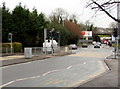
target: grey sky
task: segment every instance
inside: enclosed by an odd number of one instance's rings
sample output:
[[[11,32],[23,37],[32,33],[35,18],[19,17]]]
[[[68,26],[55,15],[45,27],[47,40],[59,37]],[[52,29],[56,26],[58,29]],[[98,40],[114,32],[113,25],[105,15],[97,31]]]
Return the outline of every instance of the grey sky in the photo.
[[[76,14],[78,17],[78,21],[84,23],[88,20],[90,20],[90,22],[92,22],[95,26],[102,27],[109,27],[111,22],[114,22],[111,18],[107,16],[107,15],[100,12],[97,16],[91,19],[90,18],[94,15],[95,11],[93,11],[89,8],[84,7],[86,6],[86,2],[90,1],[88,0],[0,0],[0,4],[1,6],[3,2],[5,2],[7,7],[11,10],[14,10],[12,9],[16,7],[15,6],[19,4],[20,1],[22,4],[22,6],[26,5],[27,9],[28,7],[30,11],[31,10],[35,7],[38,11],[39,13],[43,12],[46,16],[49,16],[51,13],[52,12],[57,8],[61,8],[65,10],[70,14]],[[115,13],[116,15],[116,12]]]

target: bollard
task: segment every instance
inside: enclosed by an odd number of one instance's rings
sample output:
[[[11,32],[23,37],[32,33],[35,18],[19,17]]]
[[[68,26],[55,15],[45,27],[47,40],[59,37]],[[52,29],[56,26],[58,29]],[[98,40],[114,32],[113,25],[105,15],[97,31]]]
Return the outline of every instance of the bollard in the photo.
[[[65,47],[65,51],[67,54],[68,50],[68,47]]]

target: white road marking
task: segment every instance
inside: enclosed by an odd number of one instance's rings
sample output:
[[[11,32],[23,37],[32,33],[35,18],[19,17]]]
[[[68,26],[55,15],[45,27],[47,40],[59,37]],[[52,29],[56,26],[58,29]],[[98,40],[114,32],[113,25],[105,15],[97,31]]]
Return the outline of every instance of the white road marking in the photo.
[[[41,75],[44,76],[48,74],[52,72],[50,71],[47,72]]]
[[[42,76],[33,76],[35,77],[31,77],[31,79],[34,78],[38,78]]]
[[[43,74],[38,76],[34,76],[26,78],[17,79],[4,84],[0,86],[1,89],[3,87],[9,85],[15,82],[21,81],[29,79],[36,78],[47,75],[48,74],[58,71],[66,69],[70,69],[71,67],[80,65],[82,64],[78,64],[76,65],[68,66],[67,68],[63,68],[55,70],[52,70],[47,72]],[[14,66],[16,65],[11,65]],[[7,65],[6,67],[8,67]]]
[[[50,72],[55,72],[60,70],[53,70]]]
[[[28,79],[29,78],[24,78],[20,79],[16,79],[16,81],[20,81]]]
[[[69,66],[69,67],[66,68],[69,69],[73,66]]]
[[[83,63],[86,64],[86,62]]]
[[[0,89],[3,87],[4,87],[15,82],[16,81],[11,81],[7,83],[0,86]]]

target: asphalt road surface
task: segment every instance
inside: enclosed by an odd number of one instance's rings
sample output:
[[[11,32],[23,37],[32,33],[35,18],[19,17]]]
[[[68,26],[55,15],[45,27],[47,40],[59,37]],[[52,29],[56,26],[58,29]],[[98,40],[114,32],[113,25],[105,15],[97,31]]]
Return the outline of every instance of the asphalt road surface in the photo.
[[[34,61],[30,62],[13,65],[4,67],[2,67],[2,85],[0,85],[0,87],[71,87],[78,86],[98,76],[108,70],[104,62],[103,63],[103,59],[112,53],[113,49],[107,46],[103,45],[102,44],[101,48],[93,48],[93,46],[92,45],[87,48],[80,48],[76,50],[74,50],[72,51],[76,54],[72,54],[67,56],[55,57],[47,59]]]

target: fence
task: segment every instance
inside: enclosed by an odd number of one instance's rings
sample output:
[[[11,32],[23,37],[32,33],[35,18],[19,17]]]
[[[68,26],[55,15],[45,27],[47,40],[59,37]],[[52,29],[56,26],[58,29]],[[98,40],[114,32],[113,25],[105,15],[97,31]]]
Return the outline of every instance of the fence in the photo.
[[[72,50],[67,47],[58,47],[54,48],[56,47],[53,48],[55,49],[47,48],[47,51],[44,51],[45,48],[41,47],[29,47],[32,48],[32,55],[35,56],[41,56],[52,55],[57,56],[62,55],[71,54],[72,52]],[[11,48],[4,47],[0,47],[1,52],[0,53],[4,53],[7,54],[11,53]],[[14,49],[12,49],[12,53],[14,53]],[[48,49],[49,49],[49,50],[48,51]]]
[[[0,51],[1,49],[0,53],[7,53],[5,54],[10,53],[11,53],[11,48],[5,47],[0,47]],[[14,53],[14,48],[12,48],[12,53]]]
[[[58,55],[62,55],[71,54],[72,52],[72,50],[67,47],[57,47],[53,49],[51,48],[46,48],[46,51],[45,48],[41,47],[32,47],[32,55],[35,56],[44,55],[42,56],[49,55],[55,55],[53,56]]]

